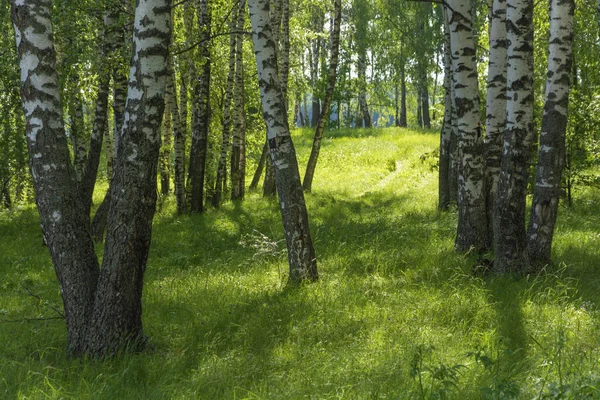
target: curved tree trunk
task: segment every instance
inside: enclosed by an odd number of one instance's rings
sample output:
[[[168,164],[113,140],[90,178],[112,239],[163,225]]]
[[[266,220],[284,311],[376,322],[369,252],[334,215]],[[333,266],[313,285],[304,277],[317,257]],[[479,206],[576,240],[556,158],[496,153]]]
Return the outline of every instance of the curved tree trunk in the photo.
[[[277,54],[273,40],[268,11],[268,0],[250,0],[249,4],[253,33],[253,37],[263,109],[263,114],[267,128],[268,141],[276,177],[276,181],[280,200],[279,202],[284,228],[288,252],[289,269],[289,282],[294,283],[318,279],[317,264],[308,221],[308,215],[302,189],[295,150],[290,136],[287,118],[287,113],[277,71]]]
[[[475,56],[475,46],[472,34],[472,23],[471,8],[468,1],[460,0],[451,0],[450,4],[453,10],[450,23],[452,62],[455,85],[454,89],[458,128],[458,225],[455,246],[458,251],[465,252],[473,248],[477,252],[485,249],[487,241],[487,231],[484,190],[481,129],[479,118],[479,101],[476,63]]]
[[[503,137],[503,152],[494,208],[494,244],[495,256],[494,267],[497,273],[522,272],[528,270],[527,243],[525,225],[526,193],[529,171],[530,153],[534,135],[533,124],[533,0],[507,0],[507,39],[509,44],[507,52],[507,106],[506,127]]]
[[[337,69],[339,58],[339,47],[341,19],[341,0],[334,0],[334,18],[331,42],[331,52],[328,77],[327,87],[324,100],[323,111],[316,129],[310,156],[308,161],[304,178],[303,185],[304,190],[310,192],[312,188],[312,183],[320,150],[322,137],[325,130],[325,125],[329,120],[331,104],[333,99],[337,74]]]
[[[487,219],[489,234],[488,245],[491,246],[493,242],[493,213],[502,156],[502,140],[506,123],[506,60],[507,52],[506,23],[506,0],[494,0],[491,12],[490,49],[487,85],[486,120],[486,132],[484,152],[485,166]]]
[[[79,188],[71,161],[63,123],[62,109],[52,32],[51,13],[52,2],[48,0],[39,0],[35,2],[12,1],[12,20],[14,27],[21,73],[21,95],[26,124],[27,143],[36,199],[44,241],[48,246],[59,282],[64,306],[67,329],[67,352],[76,357],[84,352],[94,301],[94,294],[99,275],[99,267],[88,228],[90,218],[85,213],[79,198]],[[24,32],[35,31],[35,35]]]
[[[567,124],[570,75],[572,64],[573,20],[575,5],[573,0],[553,0],[550,4],[550,33],[545,103],[539,147],[536,180],[530,217],[528,233],[528,249],[529,261],[535,266],[542,266],[551,262],[551,250],[553,235],[557,217],[560,194],[562,170],[564,166],[566,128]]]

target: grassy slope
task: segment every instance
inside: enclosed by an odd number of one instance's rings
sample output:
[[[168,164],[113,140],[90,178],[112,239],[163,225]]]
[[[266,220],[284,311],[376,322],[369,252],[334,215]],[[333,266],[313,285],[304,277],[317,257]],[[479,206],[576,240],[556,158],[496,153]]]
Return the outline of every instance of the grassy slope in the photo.
[[[61,320],[14,322],[0,322],[0,398],[73,398],[77,399],[136,398],[437,398],[446,394],[450,399],[531,397],[568,390],[575,399],[588,390],[600,397],[598,363],[600,359],[600,278],[599,191],[579,191],[573,209],[561,208],[554,257],[558,264],[543,275],[520,280],[472,277],[473,258],[452,252],[456,214],[436,212],[437,176],[432,159],[419,157],[437,147],[437,134],[390,129],[332,132],[324,142],[313,191],[307,198],[322,281],[295,289],[285,288],[286,258],[277,205],[252,194],[242,205],[227,204],[222,211],[209,211],[206,215],[174,217],[174,203],[168,199],[157,216],[145,287],[145,326],[154,346],[147,352],[101,363],[64,359],[65,327]],[[47,250],[42,244],[34,209],[0,214],[0,320],[19,320],[25,317],[53,316],[52,306],[60,307],[60,296]],[[310,131],[299,131],[295,138],[302,167],[305,163],[311,141]]]

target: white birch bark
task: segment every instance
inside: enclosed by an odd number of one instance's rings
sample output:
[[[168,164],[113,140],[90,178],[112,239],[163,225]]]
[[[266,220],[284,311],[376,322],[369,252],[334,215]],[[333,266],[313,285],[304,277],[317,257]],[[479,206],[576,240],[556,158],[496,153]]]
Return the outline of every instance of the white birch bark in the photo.
[[[528,253],[530,263],[535,266],[542,266],[551,262],[551,251],[553,235],[557,217],[561,185],[561,177],[564,166],[565,142],[568,111],[568,104],[572,58],[574,15],[575,4],[573,0],[552,0],[550,4],[550,33],[545,101],[538,155],[537,172],[528,232]]]
[[[490,34],[490,46],[487,87],[486,118],[486,132],[484,152],[486,180],[486,206],[489,235],[488,245],[492,246],[493,236],[493,210],[496,193],[502,155],[502,140],[506,123],[506,59],[507,53],[506,20],[506,0],[494,0],[491,9]]]
[[[42,231],[50,252],[59,283],[64,306],[67,329],[67,352],[74,357],[84,353],[89,323],[93,307],[94,293],[99,274],[99,268],[92,241],[88,230],[89,216],[85,214],[79,198],[79,189],[70,156],[64,128],[52,28],[51,17],[52,0],[17,1],[12,3],[12,20],[14,28],[19,62],[21,96],[26,125],[26,136],[31,170]]]
[[[507,52],[507,83],[506,126],[503,136],[503,150],[496,198],[494,204],[494,244],[495,256],[494,267],[497,273],[524,272],[528,267],[527,246],[525,224],[526,193],[529,169],[531,145],[534,137],[533,122],[533,0],[507,0],[507,39],[509,44]]]
[[[290,135],[285,106],[277,69],[277,55],[269,19],[269,0],[250,0],[249,4],[258,74],[264,118],[267,126],[267,135],[272,162],[274,167],[281,211],[288,252],[289,270],[289,283],[296,283],[307,280],[317,280],[318,276],[316,258],[309,227],[307,210],[302,189],[295,150]]]
[[[157,198],[157,168],[160,145],[160,128],[164,112],[168,57],[168,51],[171,35],[171,0],[138,0],[135,14],[133,40],[134,53],[131,61],[126,105],[122,132],[117,150],[115,171],[110,190],[110,209],[108,215],[106,241],[101,273],[96,293],[88,343],[88,353],[105,357],[123,349],[135,350],[144,347],[146,339],[142,325],[142,295],[143,281],[151,238],[152,224]]]
[[[479,117],[479,102],[475,48],[472,32],[472,19],[470,2],[466,0],[451,0],[449,3],[451,7],[450,26],[453,77],[455,82],[454,89],[454,101],[456,109],[458,129],[458,225],[455,246],[458,251],[463,252],[473,249],[480,251],[485,249],[487,240],[487,228],[485,206],[481,129]]]

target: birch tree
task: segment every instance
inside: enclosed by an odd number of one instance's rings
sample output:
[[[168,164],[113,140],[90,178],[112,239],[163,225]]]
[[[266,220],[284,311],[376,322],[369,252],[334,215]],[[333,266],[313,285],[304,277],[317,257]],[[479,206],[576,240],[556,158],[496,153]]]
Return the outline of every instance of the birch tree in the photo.
[[[449,2],[451,11],[449,26],[450,30],[453,74],[455,82],[454,87],[454,100],[458,127],[458,225],[455,246],[458,251],[464,252],[473,248],[477,251],[485,249],[487,238],[487,230],[485,206],[481,128],[479,118],[479,103],[476,62],[475,57],[475,46],[472,33],[472,19],[470,2],[465,0],[452,0]]]
[[[494,199],[496,195],[502,154],[502,140],[506,123],[506,58],[507,54],[506,11],[506,0],[493,0],[491,12],[490,47],[487,84],[486,121],[486,132],[484,152],[485,157],[486,199],[487,220],[489,232],[489,239],[488,246],[492,246],[493,230],[493,219]]]
[[[277,52],[270,21],[268,0],[249,0],[250,17],[252,26],[253,38],[263,110],[263,115],[267,128],[267,135],[271,158],[274,167],[280,207],[288,251],[289,271],[289,283],[297,283],[307,280],[313,281],[318,279],[316,258],[308,221],[308,215],[302,189],[294,145],[291,139],[284,100],[277,69]]]
[[[552,0],[550,4],[550,34],[548,58],[548,69],[546,85],[545,103],[538,154],[537,171],[528,231],[528,250],[529,262],[535,266],[541,266],[551,261],[551,249],[554,230],[557,216],[561,185],[561,178],[565,156],[565,141],[568,111],[569,88],[572,63],[573,21],[575,5],[573,0]]]
[[[170,33],[170,2],[165,0],[139,0],[136,8],[134,30],[134,56],[131,63],[128,97],[124,126],[116,161],[111,207],[108,221],[109,227],[102,266],[100,270],[89,231],[89,216],[85,214],[79,195],[74,168],[71,162],[63,122],[52,30],[50,0],[13,0],[12,15],[21,74],[21,94],[26,123],[27,142],[36,198],[43,234],[51,255],[61,290],[67,327],[67,352],[73,356],[89,355],[99,357],[109,356],[122,349],[143,347],[145,340],[141,319],[141,300],[143,277],[150,243],[151,229],[156,200],[156,172],[160,139],[158,134],[163,112],[166,63]]]
[[[333,27],[331,40],[330,59],[327,86],[322,112],[314,136],[313,143],[304,178],[303,185],[304,190],[310,192],[312,188],[312,183],[320,150],[322,138],[325,130],[325,126],[330,117],[330,109],[333,98],[337,74],[337,70],[339,58],[339,50],[341,19],[341,0],[334,0],[334,8]]]
[[[438,209],[443,210],[448,210],[450,203],[450,186],[449,182],[450,176],[450,144],[452,133],[452,61],[448,15],[448,11],[445,7],[443,10],[444,26],[444,89],[445,93],[444,98],[444,116],[440,138],[439,173],[439,184]]]
[[[194,119],[188,171],[189,187],[189,207],[191,212],[204,212],[204,203],[206,160],[210,119],[210,88],[211,68],[210,51],[211,17],[212,9],[208,0],[200,0],[198,4],[198,24],[201,42],[199,46],[201,61],[200,75],[196,77],[195,98],[197,115]]]
[[[527,246],[525,224],[526,193],[530,159],[530,151],[534,136],[533,121],[533,0],[507,0],[507,8],[506,19],[508,47],[507,54],[507,81],[506,124],[503,136],[503,151],[497,189],[497,193],[494,203],[494,246],[495,256],[494,267],[497,273],[522,272],[528,268]]]
[[[235,71],[234,102],[234,131],[231,158],[231,183],[232,187],[231,200],[243,200],[245,193],[245,147],[246,143],[245,132],[246,128],[245,117],[244,88],[244,79],[243,56],[242,48],[243,44],[243,36],[237,33],[235,52],[235,60],[236,64]],[[238,33],[242,31],[245,19],[245,13],[243,12],[245,5],[245,0],[239,0],[239,8],[237,26]]]

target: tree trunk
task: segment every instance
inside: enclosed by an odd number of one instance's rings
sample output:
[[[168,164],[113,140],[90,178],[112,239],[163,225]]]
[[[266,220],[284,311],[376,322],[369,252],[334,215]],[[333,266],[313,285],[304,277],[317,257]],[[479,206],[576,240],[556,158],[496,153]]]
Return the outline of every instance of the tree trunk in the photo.
[[[201,75],[198,76],[195,89],[196,99],[197,117],[193,124],[192,140],[190,152],[190,159],[188,171],[188,176],[190,187],[189,207],[191,212],[199,213],[204,211],[204,205],[205,179],[208,137],[208,133],[210,121],[210,89],[211,67],[209,44],[211,32],[211,8],[207,0],[199,0],[198,19],[198,24],[200,33],[201,43],[199,46],[201,61]]]
[[[490,50],[487,84],[486,119],[486,133],[484,150],[486,189],[486,203],[488,230],[488,247],[492,245],[494,236],[493,227],[493,213],[502,156],[502,140],[506,123],[506,58],[507,54],[506,19],[506,0],[494,0],[491,13],[490,44]]]
[[[358,53],[358,63],[357,67],[358,71],[359,88],[358,101],[360,109],[364,123],[364,128],[372,128],[372,124],[371,117],[369,109],[367,102],[367,93],[366,70],[366,48],[364,53]]]
[[[220,207],[223,192],[225,184],[225,179],[227,167],[227,156],[230,145],[230,135],[232,119],[231,118],[231,106],[233,95],[233,89],[235,74],[236,58],[236,43],[237,35],[230,33],[228,74],[225,92],[223,111],[222,138],[222,142],[215,183],[215,189],[212,203],[215,208]],[[235,32],[238,21],[239,4],[237,4],[232,12],[231,18],[229,26],[231,32]]]
[[[450,156],[450,144],[452,133],[452,90],[451,86],[452,76],[452,63],[450,43],[450,34],[447,14],[448,10],[444,7],[444,75],[444,91],[445,89],[444,104],[445,108],[444,113],[444,118],[440,138],[439,175],[439,192],[438,209],[443,210],[447,210],[450,205]]]
[[[533,0],[507,0],[507,40],[509,44],[507,52],[507,107],[506,126],[503,137],[503,152],[494,208],[494,242],[495,258],[494,267],[497,273],[522,272],[528,270],[527,243],[525,223],[526,193],[529,169],[531,145],[534,137],[533,120]]]
[[[152,222],[156,206],[157,168],[160,145],[160,128],[164,112],[169,43],[171,35],[171,2],[167,0],[138,0],[136,8],[133,39],[135,52],[131,61],[128,96],[121,137],[117,150],[115,172],[110,189],[111,204],[108,216],[106,242],[101,273],[95,296],[94,310],[91,321],[87,347],[90,354],[101,356],[113,355],[118,351],[128,349],[134,350],[142,348],[146,340],[142,326],[142,295],[143,279],[151,240]]]
[[[63,301],[67,328],[67,353],[76,357],[84,352],[94,301],[94,294],[100,270],[88,229],[89,220],[79,199],[79,192],[75,172],[72,166],[64,128],[55,53],[53,42],[51,15],[52,2],[48,0],[39,0],[35,2],[23,2],[14,0],[12,4],[12,17],[21,72],[21,95],[26,124],[27,143],[36,199],[44,241],[48,246],[59,282]],[[36,34],[25,34],[29,31]]]
[[[280,199],[279,203],[281,212],[288,251],[289,271],[289,283],[297,283],[307,280],[318,280],[317,264],[308,221],[308,215],[302,189],[295,150],[290,136],[285,105],[277,71],[277,55],[270,24],[268,10],[268,0],[249,0],[251,22],[253,29],[253,37],[261,96],[263,107],[263,114],[267,128],[268,141]]]
[[[455,245],[458,252],[466,252],[473,248],[478,252],[486,249],[487,237],[487,231],[484,190],[481,129],[479,119],[479,98],[474,43],[471,26],[471,8],[469,2],[464,0],[453,0],[449,2],[453,10],[450,20],[450,26],[453,73],[455,81],[454,89],[458,128],[458,225]]]
[[[245,124],[244,79],[243,56],[242,50],[243,42],[243,36],[239,33],[236,42],[236,53],[235,55],[236,63],[234,97],[234,130],[231,160],[231,183],[232,187],[231,200],[243,200],[245,193],[245,136],[246,122]],[[245,13],[244,14],[245,0],[239,0],[239,10],[237,30],[240,31],[243,29]]]
[[[406,80],[404,66],[403,64],[401,71],[401,81],[400,114],[400,118],[399,127],[407,127],[407,110],[406,93],[407,95],[406,88]]]
[[[334,0],[334,18],[331,42],[331,51],[327,86],[324,103],[323,112],[316,129],[312,147],[309,159],[307,165],[303,183],[303,189],[309,193],[312,188],[312,184],[320,150],[322,139],[326,124],[329,120],[330,110],[335,88],[339,58],[340,27],[341,25],[341,0]]]
[[[573,0],[553,0],[550,4],[550,33],[545,103],[538,156],[537,172],[528,232],[528,254],[530,263],[535,266],[541,266],[550,263],[552,240],[558,212],[558,206],[560,195],[562,170],[564,166],[566,128],[567,124],[570,75],[572,64],[573,20],[575,5]]]
[[[79,77],[76,73],[70,80],[70,84],[72,85],[69,104],[70,120],[70,133],[69,131],[73,152],[73,162],[76,174],[77,181],[81,182],[85,167],[87,156],[87,152],[85,134],[85,129],[83,111],[83,103],[81,98],[80,89],[78,85]]]
[[[167,87],[166,91],[169,95],[169,108],[171,113],[170,117],[173,122],[174,150],[174,187],[178,214],[185,212],[185,130],[177,100],[177,93],[175,85],[175,74],[169,59],[169,69],[167,79]]]
[[[159,162],[160,170],[161,193],[164,197],[168,195],[170,191],[170,181],[171,177],[170,170],[170,161],[172,141],[171,120],[170,116],[171,112],[170,107],[170,100],[173,93],[167,90],[165,93],[165,107],[163,121],[163,138],[160,153],[160,164]]]
[[[263,171],[265,167],[265,164],[268,152],[268,144],[269,143],[265,142],[261,154],[258,165],[249,188],[251,190],[256,190],[260,181]]]

